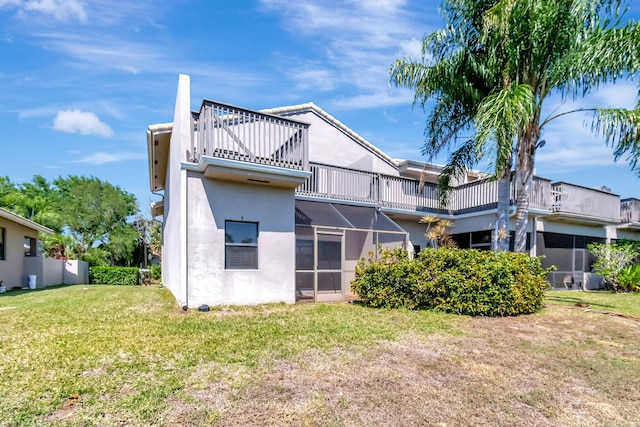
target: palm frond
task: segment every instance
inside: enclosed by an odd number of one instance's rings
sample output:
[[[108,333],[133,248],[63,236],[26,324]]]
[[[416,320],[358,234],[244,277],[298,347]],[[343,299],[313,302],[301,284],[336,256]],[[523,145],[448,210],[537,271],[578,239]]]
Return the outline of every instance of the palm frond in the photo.
[[[626,159],[633,170],[640,174],[640,103],[637,109],[632,110],[624,109],[598,109],[594,115],[592,126],[592,130],[604,138],[608,146],[613,147],[615,161],[626,155]]]
[[[574,98],[585,94],[602,84],[608,82],[613,82],[621,78],[631,78],[638,75],[640,68],[640,22],[630,22],[621,27],[604,29],[596,28],[583,40],[556,63],[552,67],[549,72],[549,85],[555,87],[564,87],[568,95]]]

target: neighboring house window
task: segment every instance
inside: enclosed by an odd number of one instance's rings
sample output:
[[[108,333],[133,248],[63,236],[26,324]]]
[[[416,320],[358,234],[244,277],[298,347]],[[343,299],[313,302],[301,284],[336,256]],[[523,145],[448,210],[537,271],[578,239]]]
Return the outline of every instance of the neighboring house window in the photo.
[[[0,227],[0,260],[5,260],[5,228]]]
[[[24,246],[25,256],[29,257],[33,257],[37,256],[37,240],[34,238],[30,238],[32,237],[25,236],[24,241]]]
[[[253,222],[225,221],[225,269],[258,269],[258,223]]]

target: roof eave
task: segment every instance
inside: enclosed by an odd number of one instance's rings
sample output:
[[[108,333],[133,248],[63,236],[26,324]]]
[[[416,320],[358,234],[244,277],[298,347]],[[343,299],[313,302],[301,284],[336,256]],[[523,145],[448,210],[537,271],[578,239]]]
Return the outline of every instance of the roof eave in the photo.
[[[7,210],[0,207],[0,217],[4,218],[16,223],[24,226],[38,231],[47,234],[55,234],[54,230],[51,229]]]

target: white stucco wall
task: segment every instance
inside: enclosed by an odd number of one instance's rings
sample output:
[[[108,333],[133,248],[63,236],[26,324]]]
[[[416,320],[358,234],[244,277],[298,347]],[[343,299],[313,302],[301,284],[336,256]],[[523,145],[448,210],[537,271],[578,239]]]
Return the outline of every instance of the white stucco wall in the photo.
[[[541,219],[538,221],[537,232],[548,232],[583,236],[587,236],[603,238],[607,238],[608,233],[606,227],[598,225],[591,226],[583,224],[578,224],[567,222],[553,221]]]
[[[22,278],[22,287],[28,286],[28,275],[36,275],[36,288],[42,288],[48,286],[64,284],[77,284],[88,283],[88,263],[83,261],[73,260],[63,260],[39,256],[37,257],[24,257],[24,272]]]
[[[186,188],[186,172],[182,168],[182,162],[186,157],[185,152],[189,148],[191,131],[190,112],[190,84],[189,77],[180,74],[175,106],[173,127],[170,144],[164,196],[163,241],[162,276],[163,283],[173,294],[181,306],[187,304],[186,297],[184,292],[186,281],[184,258],[186,254],[186,220],[185,216],[186,210],[185,192]]]
[[[393,218],[393,221],[409,233],[409,240],[412,245],[419,245],[422,250],[428,245],[427,241],[424,235],[426,228],[426,224],[418,224],[418,217],[414,220],[400,219]]]
[[[295,271],[294,190],[280,188],[207,179],[197,172],[188,172],[188,200],[189,204],[188,233],[188,271],[189,307],[197,307],[202,304],[217,305],[242,305],[275,302],[295,303]],[[258,270],[225,270],[225,220],[258,222]]]
[[[65,261],[50,258],[40,257],[42,261],[43,267],[43,275],[39,279],[37,283],[37,287],[42,287],[61,284],[65,283],[64,278],[64,269]]]
[[[616,238],[621,239],[629,239],[633,240],[640,241],[640,230],[631,230],[619,229],[615,229],[613,233],[616,235]]]
[[[61,283],[68,284],[85,284],[89,283],[89,279],[88,274],[89,270],[89,266],[87,262],[75,260],[64,260],[63,282]]]
[[[340,130],[313,112],[309,111],[293,116],[297,119],[311,124],[309,131],[309,161],[314,162],[372,172],[382,173],[394,176],[399,176],[398,170],[373,152],[364,147]]]

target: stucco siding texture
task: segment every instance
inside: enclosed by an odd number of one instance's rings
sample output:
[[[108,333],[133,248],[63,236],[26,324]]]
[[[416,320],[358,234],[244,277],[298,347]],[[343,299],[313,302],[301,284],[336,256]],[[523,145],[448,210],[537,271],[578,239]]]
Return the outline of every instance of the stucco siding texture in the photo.
[[[246,184],[208,179],[196,172],[189,172],[188,179],[188,275],[189,307],[196,307],[202,304],[217,305],[247,305],[274,302],[295,303],[295,269],[294,190],[261,185]],[[225,269],[225,221],[239,221],[254,222],[258,224],[258,270],[237,270]]]
[[[366,148],[339,129],[335,127],[313,112],[309,111],[295,116],[295,118],[311,124],[309,132],[309,161],[319,163],[395,176],[399,175],[397,168],[386,161],[373,152]]]
[[[27,286],[27,277],[24,270],[25,251],[24,246],[24,237],[38,238],[37,231],[0,217],[0,227],[5,228],[4,253],[4,260],[0,260],[0,279],[8,289]]]

